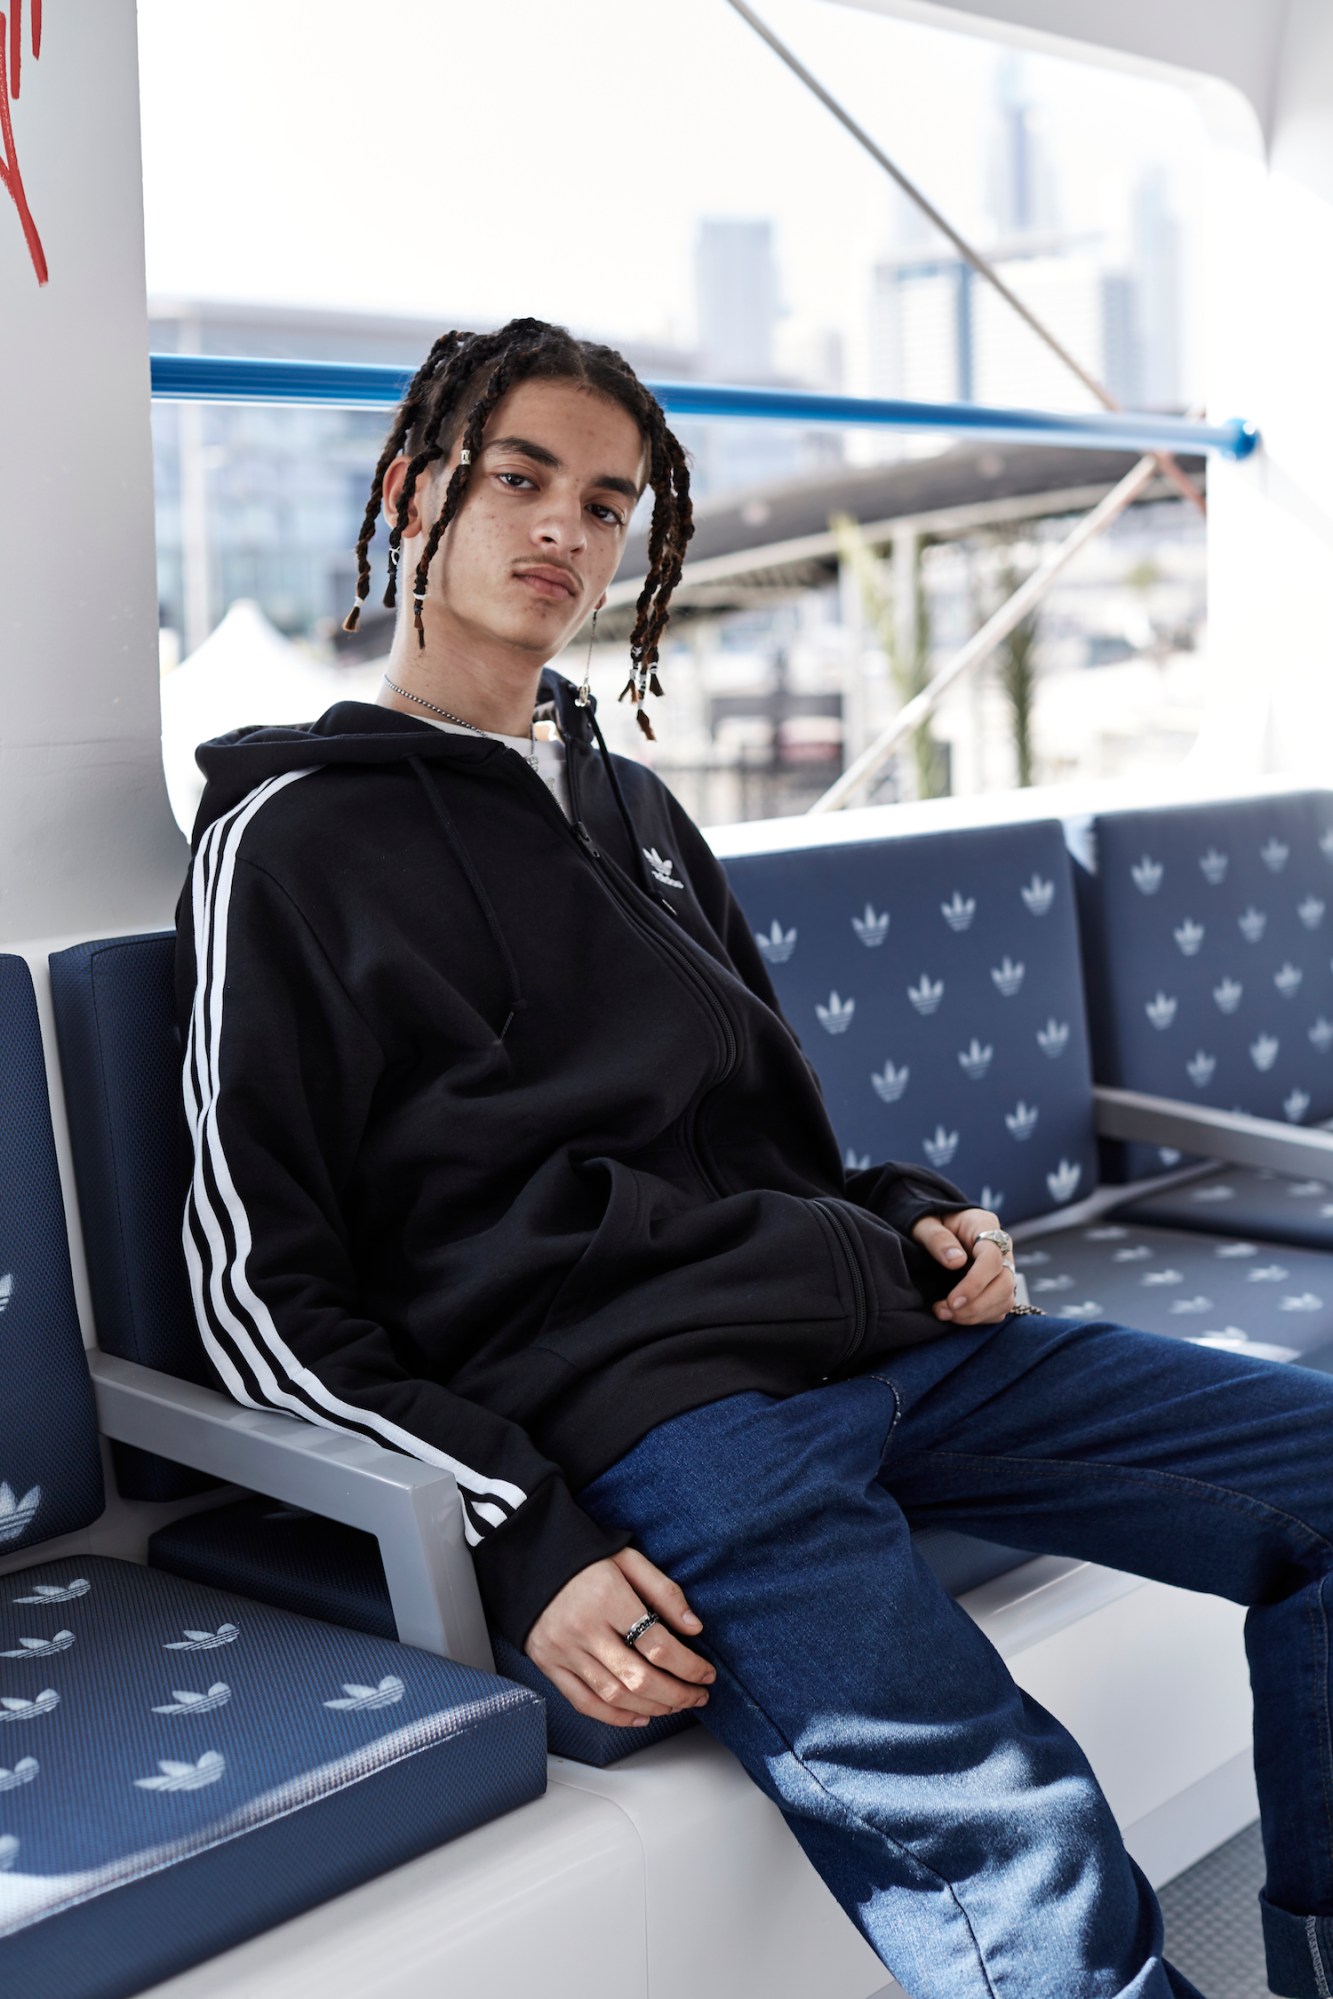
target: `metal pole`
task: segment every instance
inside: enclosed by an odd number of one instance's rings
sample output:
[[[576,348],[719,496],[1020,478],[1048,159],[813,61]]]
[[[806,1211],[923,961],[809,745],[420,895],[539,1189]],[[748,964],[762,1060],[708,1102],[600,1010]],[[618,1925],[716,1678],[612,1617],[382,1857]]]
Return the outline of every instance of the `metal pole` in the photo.
[[[1122,479],[944,667],[899,712],[891,724],[808,809],[812,814],[838,810],[873,777],[937,706],[943,695],[962,677],[985,660],[1041,599],[1074,555],[1132,503],[1159,473],[1155,458],[1147,455]]]
[[[1123,406],[1079,361],[1009,287],[995,268],[961,236],[915,183],[890,158],[865,129],[819,81],[745,0],[726,1],[873,159],[913,201],[970,266],[992,285],[1026,324],[1106,409],[1117,410]],[[1207,511],[1202,493],[1167,453],[1157,455],[1162,472],[1202,513]]]

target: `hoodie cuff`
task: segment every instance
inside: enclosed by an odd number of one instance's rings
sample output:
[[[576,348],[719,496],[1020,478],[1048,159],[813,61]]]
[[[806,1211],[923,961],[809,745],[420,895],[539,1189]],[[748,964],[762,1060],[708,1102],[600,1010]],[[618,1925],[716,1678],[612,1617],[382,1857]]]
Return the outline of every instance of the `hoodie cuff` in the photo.
[[[889,1162],[847,1174],[847,1197],[907,1237],[915,1223],[925,1215],[941,1216],[975,1204],[950,1181],[925,1166],[905,1166]]]
[[[886,1201],[884,1218],[903,1234],[909,1235],[915,1223],[925,1216],[940,1217],[978,1204],[956,1190],[947,1195],[923,1185],[905,1181],[896,1186]]]
[[[490,1624],[521,1650],[530,1629],[552,1598],[579,1570],[619,1552],[631,1539],[628,1533],[607,1532],[581,1510],[562,1480],[554,1476],[538,1487],[503,1525],[488,1533],[472,1552],[482,1603]]]

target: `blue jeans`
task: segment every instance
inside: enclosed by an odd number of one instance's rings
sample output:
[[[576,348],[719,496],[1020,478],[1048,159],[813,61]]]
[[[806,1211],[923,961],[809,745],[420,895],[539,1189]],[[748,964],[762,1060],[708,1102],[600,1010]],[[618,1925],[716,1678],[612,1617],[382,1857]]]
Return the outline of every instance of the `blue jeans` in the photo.
[[[937,1523],[1037,1551],[1083,1558],[1244,1603],[1267,1880],[1261,1907],[1273,1991],[1316,1999],[1333,1991],[1333,1787],[1329,1599],[1333,1586],[1333,1376],[1112,1325],[1034,1316],[963,1330],[890,1356],[877,1370],[780,1400],[757,1392],[734,1395],[662,1423],[580,1495],[593,1517],[618,1527],[682,1586],[705,1625],[700,1647],[718,1670],[703,1720],[780,1808],[824,1881],[913,1999],[1202,1999],[1164,1956],[1160,1910],[1076,1741],[1013,1681],[1000,1657],[914,1550],[909,1527]]]

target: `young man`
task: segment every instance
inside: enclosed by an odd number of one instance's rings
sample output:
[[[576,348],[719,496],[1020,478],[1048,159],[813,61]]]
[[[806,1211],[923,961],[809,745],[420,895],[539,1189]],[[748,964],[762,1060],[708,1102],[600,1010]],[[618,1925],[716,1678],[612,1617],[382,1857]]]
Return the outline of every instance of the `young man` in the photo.
[[[377,510],[391,522],[389,602],[409,578],[379,705],[340,704],[308,728],[247,729],[203,748],[204,796],[181,923],[180,990],[195,1171],[185,1230],[201,1328],[221,1380],[240,1399],[376,1438],[455,1472],[488,1615],[583,1713],[630,1728],[691,1705],[778,1803],[833,1892],[915,1999],[1156,1999],[1195,1991],[1163,1958],[1159,1911],[1075,1742],[1031,1699],[913,1550],[908,1524],[937,1519],[1013,1544],[1088,1558],[1246,1601],[1268,1878],[1264,1915],[1274,1990],[1315,1996],[1333,1981],[1333,1860],[1327,1594],[1333,1583],[1330,1378],[1122,1328],[1013,1314],[1012,1260],[996,1218],[926,1167],[890,1165],[845,1177],[819,1092],[717,863],[688,817],[647,769],[605,753],[591,698],[545,668],[604,598],[645,484],[655,503],[626,691],[642,709],[691,526],[685,462],[657,406],[618,356],[531,320],[490,335],[444,335],[414,379],[381,458],[358,551],[362,599]]]

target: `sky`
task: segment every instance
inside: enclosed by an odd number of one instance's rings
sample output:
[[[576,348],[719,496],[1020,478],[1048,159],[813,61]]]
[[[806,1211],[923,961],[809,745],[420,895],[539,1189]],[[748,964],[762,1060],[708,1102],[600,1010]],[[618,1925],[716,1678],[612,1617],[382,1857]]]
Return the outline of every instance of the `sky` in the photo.
[[[445,325],[529,313],[603,335],[693,341],[693,249],[701,216],[773,217],[784,288],[783,354],[797,355],[826,328],[842,333],[852,389],[862,386],[869,267],[888,242],[891,209],[886,179],[722,0],[318,0],[229,0],[225,8],[139,0],[148,284],[154,296],[243,299],[425,313]],[[990,107],[1000,52],[994,44],[815,0],[759,0],[760,11],[963,231],[985,242]],[[1195,113],[1170,87],[1045,56],[1028,56],[1024,71],[1056,169],[1061,218],[1071,226],[1119,229],[1131,175],[1150,160],[1164,165],[1174,199],[1187,214],[1205,154]],[[1190,322],[1186,345],[1196,353],[1203,329]]]

